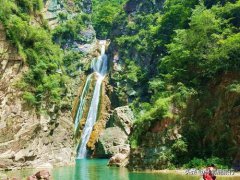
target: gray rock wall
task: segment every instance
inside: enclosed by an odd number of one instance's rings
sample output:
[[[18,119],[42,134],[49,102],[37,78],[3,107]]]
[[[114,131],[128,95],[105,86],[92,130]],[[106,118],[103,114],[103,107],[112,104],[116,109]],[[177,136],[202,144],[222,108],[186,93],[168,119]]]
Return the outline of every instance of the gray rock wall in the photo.
[[[130,152],[130,146],[128,138],[133,122],[133,118],[134,120],[133,114],[131,110],[128,106],[122,106],[124,107],[119,107],[115,109],[114,108],[113,114],[107,128],[102,132],[96,145],[95,153],[93,154],[97,157],[106,158],[111,158],[109,165],[125,166],[128,162],[128,156]]]
[[[16,83],[20,80],[23,74],[28,68],[24,64],[16,49],[6,40],[6,35],[3,27],[0,24],[0,160],[0,169],[11,169],[26,166],[36,167],[40,166],[65,165],[74,162],[73,123],[70,111],[60,110],[56,111],[53,106],[52,113],[40,114],[32,107],[26,105],[22,99],[22,92],[16,87]]]
[[[48,23],[51,28],[53,28],[57,26],[60,22],[61,20],[58,15],[65,14],[67,19],[70,19],[79,13],[83,12],[88,14],[92,13],[92,1],[90,0],[86,0],[78,1],[70,0],[64,1],[66,0],[46,0],[44,6],[43,12],[44,16],[44,19],[48,20]]]

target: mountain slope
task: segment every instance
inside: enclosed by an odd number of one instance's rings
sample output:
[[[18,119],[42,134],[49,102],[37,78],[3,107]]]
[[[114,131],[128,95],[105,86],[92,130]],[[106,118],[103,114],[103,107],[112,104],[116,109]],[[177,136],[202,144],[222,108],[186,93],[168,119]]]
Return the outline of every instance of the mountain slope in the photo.
[[[131,137],[131,151],[129,168],[134,169],[162,169],[172,167],[179,167],[184,165],[190,167],[195,163],[200,166],[210,162],[222,165],[233,165],[238,159],[239,113],[238,109],[239,103],[238,85],[239,81],[239,23],[239,1],[206,1],[202,2],[196,1],[182,1],[176,0],[154,1],[155,7],[147,1],[138,2],[129,0],[122,11],[114,19],[111,33],[113,66],[110,81],[114,89],[114,94],[111,99],[115,106],[130,104],[135,113],[136,118]]]

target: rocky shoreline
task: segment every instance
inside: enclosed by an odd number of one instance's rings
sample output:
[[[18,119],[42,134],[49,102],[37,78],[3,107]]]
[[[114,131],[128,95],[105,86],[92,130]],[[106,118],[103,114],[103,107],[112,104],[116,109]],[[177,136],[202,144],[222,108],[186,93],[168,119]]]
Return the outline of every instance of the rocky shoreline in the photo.
[[[47,170],[41,170],[36,173],[25,178],[23,179],[31,180],[49,180],[51,179],[51,175],[49,171]],[[1,174],[1,173],[0,171],[0,176],[1,180],[20,180],[23,178],[17,177],[10,177],[5,174]]]

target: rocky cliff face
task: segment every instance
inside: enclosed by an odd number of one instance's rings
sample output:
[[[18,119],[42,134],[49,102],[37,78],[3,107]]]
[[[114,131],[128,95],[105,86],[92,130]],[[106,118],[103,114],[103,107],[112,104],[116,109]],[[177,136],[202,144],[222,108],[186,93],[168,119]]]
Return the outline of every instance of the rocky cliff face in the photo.
[[[239,81],[239,73],[229,72],[224,74],[220,77],[216,78],[215,81],[210,82],[203,93],[197,97],[193,97],[188,103],[186,110],[183,114],[183,123],[182,130],[183,134],[187,139],[189,146],[190,153],[199,155],[207,150],[215,156],[220,157],[227,157],[231,162],[235,162],[239,161],[240,145],[240,141],[239,137],[240,133],[240,93],[237,85]]]
[[[139,129],[147,129],[141,135],[138,147],[132,146],[130,156],[129,168],[133,170],[154,169],[162,169],[170,167],[174,164],[186,163],[193,159],[195,156],[203,159],[208,158],[213,156],[227,159],[232,162],[239,161],[239,105],[239,74],[235,72],[227,72],[229,73],[217,74],[214,80],[209,81],[196,89],[196,95],[192,95],[189,100],[184,100],[184,108],[179,108],[175,107],[175,102],[170,103],[169,108],[175,112],[171,112],[171,118],[165,118],[160,115],[153,120],[146,121],[146,124],[140,124]],[[126,4],[124,11],[120,13],[112,31],[112,38],[113,42],[111,48],[113,63],[110,81],[115,91],[110,97],[115,104],[113,106],[125,105],[132,102],[137,98],[147,98],[142,100],[149,102],[148,98],[139,96],[138,92],[143,92],[144,80],[137,82],[134,86],[134,78],[128,82],[128,76],[120,76],[127,69],[130,76],[132,72],[128,70],[127,59],[143,69],[143,73],[149,72],[147,78],[151,79],[151,75],[158,76],[153,74],[157,68],[157,64],[154,64],[154,59],[160,58],[161,52],[148,51],[149,46],[144,46],[144,39],[141,39],[142,35],[134,36],[146,27],[142,18],[152,17],[151,14],[162,9],[162,5],[164,1],[139,1],[129,0]],[[142,45],[140,50],[135,47],[139,44]],[[174,158],[184,162],[173,162]],[[156,86],[162,86],[160,77],[159,82]],[[138,15],[143,17],[137,20]],[[133,45],[127,48],[127,44]],[[142,95],[149,93],[145,91]],[[156,3],[154,7],[152,3]]]
[[[59,23],[67,19],[70,19],[75,16],[80,12],[83,11],[83,12],[88,11],[84,9],[92,10],[91,9],[91,1],[89,2],[90,1],[85,2],[85,1],[77,3],[76,3],[72,0],[66,0],[68,1],[60,0],[46,0],[44,4],[43,15],[44,15],[44,19],[47,19],[48,21],[49,26],[52,28],[56,27]],[[89,13],[91,12],[90,10]]]
[[[121,19],[119,23],[114,22],[114,26],[111,34],[113,40],[114,38],[114,36],[125,35],[131,35],[136,34],[136,31],[132,30],[129,30],[129,26],[127,26],[128,22],[134,23],[136,19],[135,17],[139,14],[149,14],[158,12],[162,10],[165,0],[157,0],[153,1],[143,0],[137,1],[139,0],[130,0],[128,1],[127,1],[123,9],[125,14],[124,18]]]
[[[141,137],[141,141],[140,146],[136,147],[131,147],[128,169],[138,171],[145,170],[166,169],[170,167],[172,158],[175,154],[170,149],[177,140],[181,139],[182,135],[180,133],[180,127],[178,123],[173,119],[165,118],[167,119],[161,119],[161,121],[152,124],[150,128]]]
[[[236,88],[235,83],[238,82],[239,77],[239,73],[226,73],[221,77],[217,78],[214,82],[210,82],[206,87],[205,91],[200,95],[191,97],[187,104],[185,110],[179,111],[178,114],[180,116],[172,119],[160,119],[158,122],[152,123],[150,127],[142,137],[141,142],[139,147],[132,147],[131,150],[129,168],[133,170],[160,169],[164,169],[172,165],[172,155],[178,155],[182,156],[182,160],[187,157],[187,161],[190,161],[193,155],[204,158],[200,155],[205,154],[217,157],[226,157],[234,165],[239,163],[239,129],[240,125],[239,102],[240,96],[239,92]],[[175,154],[176,151],[174,143],[178,142],[178,141],[184,138],[187,144],[188,154],[181,153],[179,154]]]
[[[94,155],[95,157],[106,158],[111,158],[109,164],[111,165],[124,166],[128,164],[128,159],[130,152],[130,148],[129,139],[128,139],[133,123],[134,116],[131,110],[128,106],[125,106],[121,107],[115,108],[107,124],[106,129],[102,131],[99,138],[95,148]]]
[[[1,25],[0,30],[0,50],[1,54],[0,59],[0,79],[0,128],[0,168],[4,169],[8,169],[25,166],[37,167],[38,166],[64,165],[73,162],[74,157],[73,140],[73,133],[72,135],[73,123],[70,111],[62,109],[57,111],[53,106],[49,113],[43,114],[39,114],[34,108],[27,105],[25,103],[22,99],[22,92],[15,86],[21,78],[24,72],[28,69],[24,64],[22,58],[18,55],[17,51],[6,39],[6,35],[3,27]]]
[[[78,95],[77,90],[82,82],[81,76],[75,76],[70,79],[66,96],[65,106],[60,109],[53,106],[45,112],[40,112],[25,103],[22,98],[22,93],[17,84],[18,84],[24,73],[28,71],[27,65],[18,53],[17,49],[8,42],[4,28],[0,23],[0,108],[0,169],[11,169],[28,166],[33,167],[50,167],[54,165],[65,165],[73,163],[75,158],[74,127],[74,121],[71,112],[71,108],[75,97]],[[45,2],[45,8],[43,11],[43,15],[48,22],[51,28],[55,28],[61,21],[60,14],[66,14],[70,19],[83,9],[90,14],[91,6],[91,1],[85,1],[77,5],[72,1],[50,0]],[[86,55],[82,62],[89,63],[89,58],[93,57],[87,55],[93,47],[91,43],[95,37],[95,33],[90,27],[90,31],[79,32],[83,38],[87,39],[91,38],[88,45],[83,44],[79,45],[77,51],[82,51]]]
[[[92,0],[87,0],[77,1],[77,2],[70,0],[66,1],[60,0],[49,0],[45,2],[42,12],[44,19],[47,20],[49,26],[53,31],[57,29],[58,34],[54,35],[53,39],[60,44],[63,49],[71,50],[79,52],[86,54],[90,53],[93,49],[96,42],[96,34],[91,22],[90,17],[92,6]],[[78,37],[73,37],[72,33],[76,33]],[[78,32],[74,32],[76,27],[78,25]],[[75,25],[71,25],[76,21],[77,22]],[[64,33],[64,37],[61,36],[61,33]],[[83,21],[76,20],[80,18]],[[58,29],[60,26],[61,30]]]
[[[160,13],[163,7],[164,0],[150,1],[143,0],[139,1],[133,0],[128,0],[123,8],[123,9],[115,19],[112,30],[110,34],[110,37],[112,41],[110,48],[111,59],[113,59],[112,64],[112,70],[110,74],[110,82],[113,87],[114,91],[110,96],[113,103],[113,107],[123,106],[131,102],[136,98],[140,97],[141,99],[141,94],[147,94],[146,89],[144,89],[144,86],[140,86],[136,83],[136,79],[140,78],[146,74],[149,74],[149,77],[156,72],[156,66],[151,48],[152,47],[145,44],[145,39],[144,35],[139,35],[141,29],[145,29],[149,26],[148,21],[143,19],[153,18],[154,13]],[[123,74],[131,68],[131,65],[136,65],[140,67],[139,69],[135,69],[133,73],[138,74],[136,78],[129,80],[131,75],[127,76],[129,77],[122,78]],[[144,48],[140,51],[137,47],[139,43]],[[128,64],[129,59],[133,64]]]

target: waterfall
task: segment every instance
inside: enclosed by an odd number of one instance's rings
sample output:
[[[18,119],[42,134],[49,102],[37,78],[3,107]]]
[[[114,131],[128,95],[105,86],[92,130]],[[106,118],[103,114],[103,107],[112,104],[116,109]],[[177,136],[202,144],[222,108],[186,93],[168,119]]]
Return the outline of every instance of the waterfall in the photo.
[[[76,132],[76,131],[79,125],[79,122],[82,117],[85,103],[85,99],[89,88],[92,76],[92,74],[90,74],[87,78],[87,79],[84,86],[80,99],[80,101],[77,112],[75,119],[75,134]]]
[[[79,127],[79,122],[82,117],[84,104],[85,104],[85,97],[87,93],[86,93],[88,89],[90,80],[92,76],[92,74],[96,74],[96,78],[97,76],[95,87],[93,92],[92,99],[88,113],[87,118],[81,137],[81,141],[78,147],[77,158],[80,159],[85,158],[87,154],[87,150],[86,146],[88,142],[94,125],[97,119],[98,111],[99,99],[100,101],[101,85],[103,80],[107,72],[107,65],[108,67],[107,57],[105,53],[106,43],[105,39],[99,42],[101,46],[101,52],[100,56],[96,59],[93,59],[91,65],[92,70],[93,68],[93,73],[89,75],[86,82],[81,96],[79,105],[75,121],[75,130],[76,132],[78,125]]]

